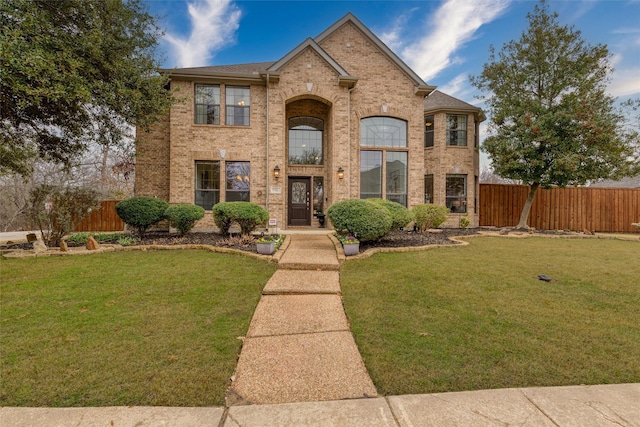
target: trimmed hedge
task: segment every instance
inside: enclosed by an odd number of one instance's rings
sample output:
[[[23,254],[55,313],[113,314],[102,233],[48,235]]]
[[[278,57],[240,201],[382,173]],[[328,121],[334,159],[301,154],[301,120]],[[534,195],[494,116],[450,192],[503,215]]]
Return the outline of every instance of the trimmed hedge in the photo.
[[[361,241],[372,240],[376,240],[382,237],[390,231],[393,222],[392,218],[387,209],[376,203],[360,199],[352,199],[334,203],[328,210],[327,214],[335,229],[339,232],[347,231]]]
[[[250,234],[258,225],[265,225],[269,218],[268,212],[263,208],[255,203],[245,202],[223,202],[215,205],[212,210],[215,224],[220,230],[222,234],[228,234],[231,226],[235,221],[240,226],[242,234]]]
[[[169,205],[166,201],[158,198],[143,196],[138,196],[119,202],[115,207],[116,212],[121,219],[129,226],[135,229],[138,235],[142,237],[148,228],[153,225],[166,218],[165,213]]]
[[[171,226],[177,228],[181,235],[187,234],[194,226],[196,222],[204,217],[205,211],[202,207],[191,204],[178,204],[169,206],[166,211],[165,214]]]
[[[384,199],[378,198],[371,198],[366,200],[380,205],[384,207],[390,214],[392,219],[392,223],[391,230],[398,230],[408,225],[414,219],[412,212],[402,205],[396,202]]]
[[[412,212],[414,216],[415,223],[423,232],[430,228],[436,228],[443,224],[447,220],[449,211],[446,206],[431,204],[420,204],[422,205],[417,205],[412,208]]]

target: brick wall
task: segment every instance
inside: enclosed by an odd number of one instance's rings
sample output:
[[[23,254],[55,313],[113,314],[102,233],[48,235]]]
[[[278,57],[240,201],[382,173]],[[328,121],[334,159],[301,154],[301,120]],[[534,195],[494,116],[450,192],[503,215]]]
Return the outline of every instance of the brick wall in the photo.
[[[321,41],[321,47],[351,75],[360,78],[353,90],[339,85],[339,73],[309,46],[281,68],[278,82],[251,83],[251,109],[250,126],[228,126],[224,124],[225,82],[212,79],[189,80],[174,78],[170,86],[182,100],[171,109],[170,116],[144,137],[138,148],[136,193],[166,198],[170,203],[194,203],[195,160],[221,161],[221,171],[225,161],[251,161],[251,201],[264,206],[281,227],[287,223],[287,176],[324,176],[326,208],[336,201],[359,197],[360,179],[360,120],[371,116],[389,116],[407,121],[408,155],[408,207],[424,202],[424,173],[434,173],[436,202],[444,205],[446,173],[468,174],[469,215],[477,225],[477,216],[473,216],[473,201],[475,197],[474,176],[478,174],[478,157],[473,145],[473,115],[469,115],[467,147],[445,147],[445,112],[435,115],[435,148],[424,149],[424,118],[423,97],[415,94],[415,82],[353,24],[349,22]],[[324,141],[324,163],[320,166],[289,166],[287,160],[287,118],[308,114],[325,120]],[[221,84],[221,125],[194,125],[194,82]],[[212,217],[208,212],[198,227],[213,226]],[[225,176],[221,173],[221,200],[224,200]],[[277,164],[281,170],[280,179],[274,179],[273,170]],[[345,170],[345,179],[339,179],[336,172],[340,166]],[[225,159],[221,158],[219,149],[226,150]],[[457,224],[458,218],[452,216],[451,221]]]

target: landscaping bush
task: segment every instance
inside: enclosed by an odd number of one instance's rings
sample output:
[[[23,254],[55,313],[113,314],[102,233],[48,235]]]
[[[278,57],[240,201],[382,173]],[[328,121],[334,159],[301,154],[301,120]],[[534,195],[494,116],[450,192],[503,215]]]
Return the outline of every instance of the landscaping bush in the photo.
[[[233,217],[232,212],[233,208],[231,204],[233,202],[222,202],[224,203],[219,203],[213,206],[212,211],[214,222],[220,231],[224,235],[229,234],[229,230],[233,222]]]
[[[393,223],[392,218],[387,209],[376,203],[365,200],[357,199],[352,199],[335,203],[329,209],[327,213],[333,226],[338,232],[347,231],[362,241],[379,239],[389,232]]]
[[[135,229],[137,234],[142,237],[148,228],[166,218],[165,213],[169,206],[167,202],[161,199],[152,197],[138,196],[119,202],[115,207],[116,212],[121,219],[129,226]]]
[[[380,205],[386,209],[391,216],[392,222],[391,230],[398,230],[403,227],[407,226],[413,220],[413,216],[412,212],[402,205],[398,203],[389,200],[377,198],[371,198],[366,200]]]
[[[415,223],[423,232],[430,228],[437,228],[447,220],[449,210],[444,206],[432,204],[423,204],[412,207],[412,212],[414,216]]]
[[[44,184],[31,190],[29,202],[26,208],[27,217],[38,227],[43,237],[44,243],[48,246],[58,246],[64,236],[72,231],[85,217],[92,209],[99,208],[98,196],[96,191],[86,188],[63,188]]]
[[[250,234],[257,226],[266,224],[270,216],[265,209],[256,204],[248,202],[223,202],[215,205],[212,210],[215,224],[220,230],[222,234],[228,234],[230,226],[235,222],[240,226],[242,234]]]
[[[471,220],[468,216],[465,216],[461,217],[459,222],[460,228],[465,229],[471,224]]]
[[[204,217],[205,210],[202,207],[191,204],[178,204],[167,207],[165,214],[171,226],[176,228],[182,236],[183,235],[187,234],[194,226],[196,222]]]

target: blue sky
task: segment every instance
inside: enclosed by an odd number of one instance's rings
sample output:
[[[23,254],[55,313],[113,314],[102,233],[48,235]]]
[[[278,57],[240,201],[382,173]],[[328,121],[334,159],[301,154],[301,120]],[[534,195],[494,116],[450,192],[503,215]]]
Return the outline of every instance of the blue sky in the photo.
[[[165,68],[247,63],[278,60],[308,37],[315,37],[350,11],[380,38],[429,84],[448,94],[475,105],[483,107],[475,97],[478,91],[469,84],[469,75],[478,75],[488,58],[490,44],[499,51],[506,42],[519,39],[528,26],[526,14],[532,11],[537,1],[489,0],[365,1],[285,1],[182,0],[146,0],[150,12],[157,16],[165,33],[160,46]],[[550,9],[559,13],[559,23],[574,26],[589,44],[607,44],[615,68],[608,92],[621,101],[640,97],[640,0],[549,0]],[[480,130],[485,135],[486,120]],[[481,163],[487,164],[484,154]]]
[[[517,39],[527,27],[526,14],[533,9],[537,1],[480,0],[406,1],[261,1],[202,0],[147,0],[148,9],[159,18],[159,23],[166,33],[160,44],[166,68],[178,67],[232,64],[278,60],[308,37],[314,37],[350,11],[390,47],[430,85],[435,85],[444,92],[476,105],[475,89],[469,85],[468,74],[479,74],[488,57],[489,46],[493,45],[499,50],[508,40]],[[608,45],[616,69],[609,88],[610,93],[622,99],[640,97],[640,0],[557,0],[549,2],[551,10],[558,12],[561,23],[575,26],[590,44],[604,43]]]

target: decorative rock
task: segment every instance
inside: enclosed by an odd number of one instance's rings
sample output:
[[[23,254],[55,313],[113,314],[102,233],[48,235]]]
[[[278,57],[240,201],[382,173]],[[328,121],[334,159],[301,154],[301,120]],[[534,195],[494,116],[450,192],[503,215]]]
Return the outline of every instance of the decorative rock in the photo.
[[[60,251],[63,252],[67,252],[68,250],[68,246],[66,242],[67,241],[62,240],[60,244]]]
[[[589,230],[585,228],[583,231],[584,233],[584,235],[588,235],[590,236],[594,234]]]
[[[502,235],[507,235],[509,234],[509,230],[510,229],[504,228],[500,230],[499,234]]]
[[[91,250],[96,250],[100,248],[100,246],[93,236],[90,236],[87,241],[86,245],[86,249]]]
[[[37,240],[32,243],[33,245],[34,251],[36,254],[46,252],[48,249],[44,242],[40,240]]]

